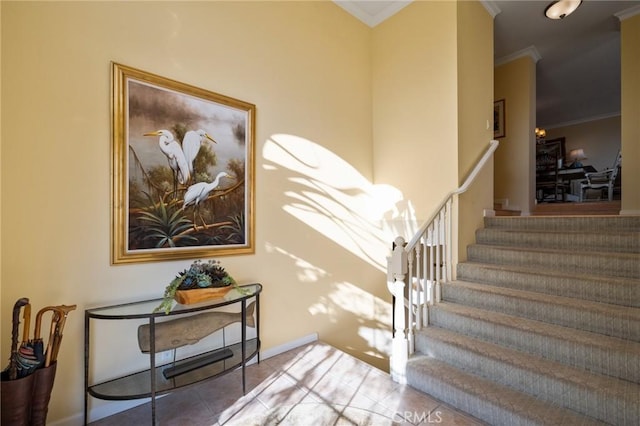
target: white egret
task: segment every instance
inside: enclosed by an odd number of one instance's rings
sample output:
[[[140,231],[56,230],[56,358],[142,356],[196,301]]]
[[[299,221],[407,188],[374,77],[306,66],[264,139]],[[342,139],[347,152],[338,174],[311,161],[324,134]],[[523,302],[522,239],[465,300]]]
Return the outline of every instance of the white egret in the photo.
[[[232,178],[227,172],[219,172],[213,182],[210,183],[206,182],[200,182],[190,186],[185,193],[184,198],[183,210],[190,205],[194,205],[194,215],[193,220],[194,228],[197,229],[196,222],[196,212],[197,212],[206,230],[207,226],[206,223],[198,210],[199,204],[207,198],[209,193],[219,185],[221,178],[225,177]]]
[[[174,192],[177,192],[177,182],[183,185],[187,183],[190,177],[189,168],[185,156],[179,143],[174,138],[173,134],[167,130],[158,130],[153,132],[145,133],[144,136],[159,136],[159,146],[161,150],[167,158],[174,175]]]
[[[215,143],[217,143],[208,133],[201,129],[193,130],[186,132],[182,144],[182,149],[189,168],[189,171],[192,177],[195,177],[194,170],[194,162],[196,157],[199,152],[202,143],[207,139]]]

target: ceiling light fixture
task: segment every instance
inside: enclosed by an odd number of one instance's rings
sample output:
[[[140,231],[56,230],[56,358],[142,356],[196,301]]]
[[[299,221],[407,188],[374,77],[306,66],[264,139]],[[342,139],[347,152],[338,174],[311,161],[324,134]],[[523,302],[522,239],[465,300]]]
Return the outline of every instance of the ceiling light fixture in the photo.
[[[554,19],[556,20],[564,18],[575,11],[581,4],[583,0],[561,0],[550,3],[545,10],[545,16],[550,19]]]

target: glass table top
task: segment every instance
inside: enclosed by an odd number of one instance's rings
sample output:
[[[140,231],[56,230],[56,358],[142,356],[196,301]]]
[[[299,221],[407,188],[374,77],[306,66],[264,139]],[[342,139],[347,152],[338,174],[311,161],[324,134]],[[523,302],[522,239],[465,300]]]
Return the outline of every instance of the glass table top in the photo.
[[[121,304],[87,309],[85,312],[91,318],[112,319],[135,318],[144,318],[154,316],[167,316],[162,310],[155,312],[153,311],[159,306],[163,299],[159,298],[150,300]],[[218,298],[208,300],[203,302],[185,305],[176,303],[168,315],[180,314],[214,308],[214,307],[223,306],[238,302],[244,299],[248,299],[257,295],[262,291],[262,285],[257,283],[239,286],[231,290],[223,296]]]

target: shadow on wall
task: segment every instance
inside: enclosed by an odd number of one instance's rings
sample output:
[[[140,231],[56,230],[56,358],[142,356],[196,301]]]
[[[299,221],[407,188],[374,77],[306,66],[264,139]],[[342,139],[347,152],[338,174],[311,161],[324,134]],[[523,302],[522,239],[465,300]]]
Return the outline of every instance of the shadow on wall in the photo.
[[[288,201],[283,207],[286,212],[355,255],[382,271],[386,271],[386,259],[391,243],[396,236],[412,236],[417,228],[411,203],[404,200],[401,191],[388,185],[371,183],[349,164],[322,146],[301,137],[281,134],[270,137],[264,148],[265,170],[286,170],[289,174],[285,196]]]
[[[391,296],[384,286],[387,261],[392,241],[398,236],[411,237],[417,228],[410,202],[405,200],[399,190],[388,185],[371,183],[347,162],[320,145],[298,136],[279,134],[267,139],[263,152],[265,171],[277,172],[284,192],[278,195],[283,199],[282,210],[347,252],[381,273],[374,283],[368,282],[364,273],[362,282],[354,282],[354,278],[341,277],[307,259],[299,250],[289,250],[273,244],[267,244],[267,252],[281,256],[281,260],[294,265],[298,283],[323,286],[326,290],[312,300],[299,300],[306,306],[307,314],[320,319],[326,334],[332,334],[328,340],[319,329],[322,339],[380,368],[386,369],[391,339]],[[367,269],[355,262],[353,269]],[[352,256],[340,256],[348,260]]]

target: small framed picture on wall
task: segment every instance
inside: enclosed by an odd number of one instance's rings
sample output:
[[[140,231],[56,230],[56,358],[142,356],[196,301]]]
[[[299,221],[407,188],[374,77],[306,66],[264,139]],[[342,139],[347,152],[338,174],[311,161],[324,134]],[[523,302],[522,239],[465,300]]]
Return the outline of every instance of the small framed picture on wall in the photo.
[[[505,137],[506,133],[505,128],[505,99],[501,99],[494,102],[494,138],[496,139]]]

